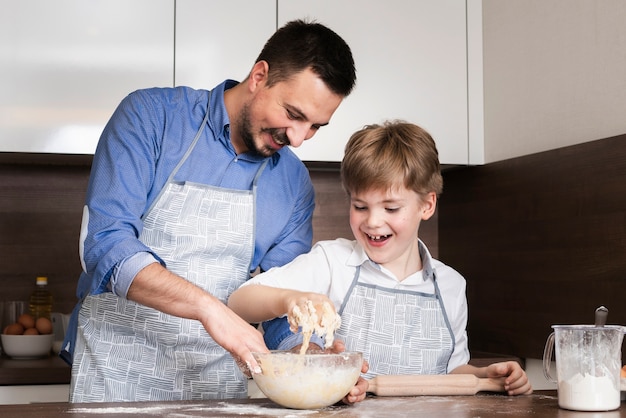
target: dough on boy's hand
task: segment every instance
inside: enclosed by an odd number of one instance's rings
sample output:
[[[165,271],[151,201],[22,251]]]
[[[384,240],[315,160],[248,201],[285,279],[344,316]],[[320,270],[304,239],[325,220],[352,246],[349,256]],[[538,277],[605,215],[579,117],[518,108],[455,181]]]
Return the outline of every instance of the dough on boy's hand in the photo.
[[[333,343],[335,331],[340,327],[341,319],[328,302],[324,302],[322,309],[322,318],[318,317],[316,309],[311,301],[307,299],[305,313],[296,305],[292,310],[292,314],[296,323],[301,329],[303,336],[303,341],[300,354],[306,353],[309,345],[311,336],[314,331],[321,337],[325,337],[325,348],[331,347]]]
[[[336,313],[329,303],[325,302],[323,305],[323,310],[322,317],[318,323],[315,330],[316,333],[321,336],[325,336],[325,348],[329,348],[333,345],[334,339],[334,334],[336,330],[340,327],[341,323],[341,319],[340,315]]]

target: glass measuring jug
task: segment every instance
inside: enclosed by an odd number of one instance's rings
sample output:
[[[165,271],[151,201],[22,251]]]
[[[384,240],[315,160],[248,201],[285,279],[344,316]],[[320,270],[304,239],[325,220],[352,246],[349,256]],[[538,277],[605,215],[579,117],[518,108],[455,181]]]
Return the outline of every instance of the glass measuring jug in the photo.
[[[557,384],[559,408],[581,411],[605,411],[617,409],[620,405],[620,387],[621,347],[625,328],[621,326],[567,325],[552,325],[553,331],[547,339],[543,357],[543,369],[546,379]],[[553,347],[555,355],[557,379],[553,378],[550,373]]]

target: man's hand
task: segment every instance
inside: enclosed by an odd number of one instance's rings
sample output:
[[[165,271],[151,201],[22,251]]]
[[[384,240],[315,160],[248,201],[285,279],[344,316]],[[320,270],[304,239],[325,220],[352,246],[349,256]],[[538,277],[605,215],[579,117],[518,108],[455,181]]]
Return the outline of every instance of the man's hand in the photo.
[[[217,300],[207,308],[207,314],[203,317],[199,319],[211,337],[231,354],[242,371],[247,377],[251,377],[251,373],[261,373],[260,367],[251,352],[269,352],[264,342],[261,332],[242,319],[224,304]]]

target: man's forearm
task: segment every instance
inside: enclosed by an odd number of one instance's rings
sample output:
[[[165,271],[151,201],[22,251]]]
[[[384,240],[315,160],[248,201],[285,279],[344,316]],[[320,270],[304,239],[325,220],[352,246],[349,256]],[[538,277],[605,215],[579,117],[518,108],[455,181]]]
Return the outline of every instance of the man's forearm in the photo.
[[[171,272],[158,263],[152,263],[143,269],[137,274],[129,288],[127,295],[128,299],[168,314],[183,318],[200,320],[202,315],[207,313],[201,308],[213,303],[221,303],[219,300],[192,283]]]

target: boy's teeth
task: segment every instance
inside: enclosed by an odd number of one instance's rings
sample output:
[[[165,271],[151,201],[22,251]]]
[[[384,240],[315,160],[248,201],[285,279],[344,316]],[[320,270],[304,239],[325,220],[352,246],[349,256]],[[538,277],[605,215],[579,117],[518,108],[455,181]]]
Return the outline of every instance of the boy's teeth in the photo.
[[[370,239],[375,240],[380,240],[380,239],[388,237],[388,235],[383,235],[375,236],[367,234]]]

